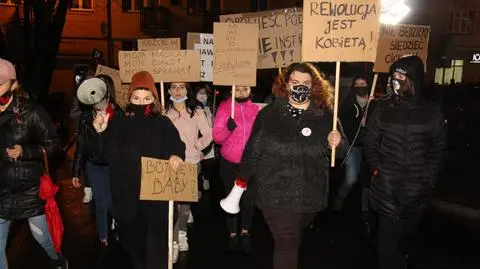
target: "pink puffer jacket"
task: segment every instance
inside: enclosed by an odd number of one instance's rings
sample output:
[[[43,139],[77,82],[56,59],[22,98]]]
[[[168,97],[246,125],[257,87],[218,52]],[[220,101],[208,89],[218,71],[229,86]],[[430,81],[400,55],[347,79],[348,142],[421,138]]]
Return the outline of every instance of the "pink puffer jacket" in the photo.
[[[220,104],[214,120],[213,133],[213,138],[216,143],[222,145],[221,150],[221,154],[223,158],[232,163],[240,163],[245,146],[250,136],[254,121],[260,109],[257,105],[249,101],[242,103],[235,103],[235,110],[234,119],[237,126],[231,133],[228,129],[227,124],[228,120],[231,116],[231,97]]]

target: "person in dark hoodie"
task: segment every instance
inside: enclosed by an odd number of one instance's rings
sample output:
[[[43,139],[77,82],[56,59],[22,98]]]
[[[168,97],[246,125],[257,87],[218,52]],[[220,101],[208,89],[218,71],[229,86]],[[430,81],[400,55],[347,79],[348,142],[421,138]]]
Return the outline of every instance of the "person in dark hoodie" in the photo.
[[[93,126],[93,122],[97,113],[104,112],[113,118],[118,108],[114,100],[115,92],[113,80],[109,76],[103,75],[89,78],[83,81],[79,87],[77,92],[79,101],[85,105],[85,109],[81,113],[78,120],[77,137],[77,144],[72,167],[72,185],[76,188],[81,188],[80,178],[81,172],[85,170],[85,177],[89,179],[95,201],[97,230],[102,248],[109,246],[108,235],[108,230],[109,217],[112,213],[111,195],[110,190],[108,162],[106,156],[105,148],[98,134]]]
[[[167,160],[174,171],[182,164],[185,157],[185,145],[180,138],[179,133],[171,121],[163,115],[159,97],[152,75],[144,70],[133,75],[129,90],[129,102],[126,108],[126,113],[117,113],[111,119],[106,112],[98,113],[93,123],[94,128],[101,133],[100,137],[106,141],[107,158],[109,165],[110,179],[114,216],[118,224],[120,239],[124,247],[129,254],[134,269],[150,269],[167,268],[168,238],[168,201],[146,201],[140,200],[141,172],[141,157],[148,157]]]
[[[351,91],[340,108],[339,114],[343,129],[349,141],[350,146],[344,162],[345,166],[345,178],[336,196],[334,207],[335,210],[342,210],[344,199],[348,196],[354,184],[358,181],[363,163],[363,141],[365,122],[365,115],[369,98],[369,85],[365,76],[357,76],[353,81]],[[362,213],[368,212],[368,188],[364,188],[362,191],[362,196],[361,205]]]
[[[379,222],[378,241],[378,253],[380,269],[403,269],[407,267],[409,249],[414,234],[430,199],[437,179],[440,173],[442,160],[446,146],[446,122],[439,106],[426,100],[423,94],[424,70],[424,64],[418,56],[406,56],[393,63],[390,68],[388,86],[393,94],[377,102],[376,108],[367,125],[365,140],[365,152],[367,161],[371,168],[374,176],[370,186],[370,206],[378,215]]]

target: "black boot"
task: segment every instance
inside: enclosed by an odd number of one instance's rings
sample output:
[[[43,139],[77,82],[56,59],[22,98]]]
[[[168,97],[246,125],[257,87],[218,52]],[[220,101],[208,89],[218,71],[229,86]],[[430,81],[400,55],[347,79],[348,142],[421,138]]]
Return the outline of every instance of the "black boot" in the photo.
[[[251,238],[249,233],[242,233],[240,237],[241,239],[241,241],[242,249],[245,254],[249,254],[252,251]]]
[[[240,240],[238,235],[234,235],[229,237],[229,250],[233,252],[236,252],[241,250],[240,244]]]

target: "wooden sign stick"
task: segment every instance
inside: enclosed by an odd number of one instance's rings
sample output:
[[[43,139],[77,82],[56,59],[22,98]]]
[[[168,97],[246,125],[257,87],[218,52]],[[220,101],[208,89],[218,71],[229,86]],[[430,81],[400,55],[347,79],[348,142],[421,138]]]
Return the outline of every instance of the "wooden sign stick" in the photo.
[[[232,85],[232,94],[231,92],[232,97],[231,112],[231,118],[234,119],[235,102],[235,85]]]
[[[162,80],[160,83],[161,87],[160,94],[162,110],[165,111],[166,107],[165,106],[165,100],[164,87],[164,83]]]
[[[335,88],[334,97],[333,125],[332,130],[335,131],[337,130],[338,112],[338,103],[339,93],[340,73],[340,66],[341,62],[337,60],[336,65]],[[335,167],[336,147],[332,147],[331,150],[331,167]]]
[[[174,201],[170,200],[169,199],[168,228],[168,269],[173,269],[173,239],[174,221]]]

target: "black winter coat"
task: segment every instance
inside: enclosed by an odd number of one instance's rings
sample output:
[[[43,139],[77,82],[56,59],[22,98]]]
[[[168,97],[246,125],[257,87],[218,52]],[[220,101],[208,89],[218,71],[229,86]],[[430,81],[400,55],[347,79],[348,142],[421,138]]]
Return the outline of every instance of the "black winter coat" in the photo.
[[[168,217],[168,203],[157,201],[140,201],[141,169],[141,157],[148,157],[168,160],[173,154],[183,159],[185,158],[185,145],[182,141],[177,130],[171,121],[166,116],[126,116],[121,113],[116,113],[115,118],[110,122],[106,131],[101,134],[102,139],[106,139],[107,153],[110,175],[110,182],[114,214],[115,218],[122,221],[129,222],[136,220],[138,216],[140,207],[147,208],[150,215],[166,218]]]
[[[355,95],[350,95],[344,102],[340,108],[339,114],[343,129],[350,145],[353,143],[354,145],[359,147],[363,146],[364,132],[365,127],[361,127],[361,121],[363,117],[366,110],[366,105],[363,109],[356,100]]]
[[[365,149],[366,159],[373,171],[378,170],[377,176],[372,179],[370,189],[371,193],[370,198],[372,207],[375,211],[385,214],[398,217],[407,217],[428,201],[440,172],[442,159],[446,145],[446,122],[438,106],[418,98],[407,99],[394,96],[377,102],[375,110],[368,124],[365,139]]]
[[[72,167],[72,177],[79,177],[81,173],[85,166],[85,163],[87,160],[97,165],[108,165],[105,146],[100,137],[93,126],[93,110],[89,109],[82,112],[79,118],[77,133],[77,142],[75,154]]]
[[[13,102],[6,111],[0,114],[0,150],[2,151],[0,161],[0,218],[9,220],[24,219],[44,214],[44,201],[39,198],[39,190],[40,178],[44,171],[42,146],[49,157],[57,156],[60,151],[61,143],[51,119],[43,109],[38,105],[27,101],[24,105],[19,107],[18,113],[14,113]],[[23,150],[23,155],[15,161],[7,156],[6,149],[16,144],[21,145]]]
[[[332,113],[316,108],[313,104],[298,118],[294,118],[288,110],[287,101],[282,99],[277,99],[260,111],[255,121],[251,135],[245,149],[240,166],[239,178],[249,181],[249,188],[253,188],[255,193],[255,202],[259,208],[264,209],[304,213],[311,213],[318,212],[327,207],[330,157],[331,150],[328,145],[327,137],[332,128]],[[345,153],[348,143],[344,137],[336,152],[336,156],[341,159]]]

